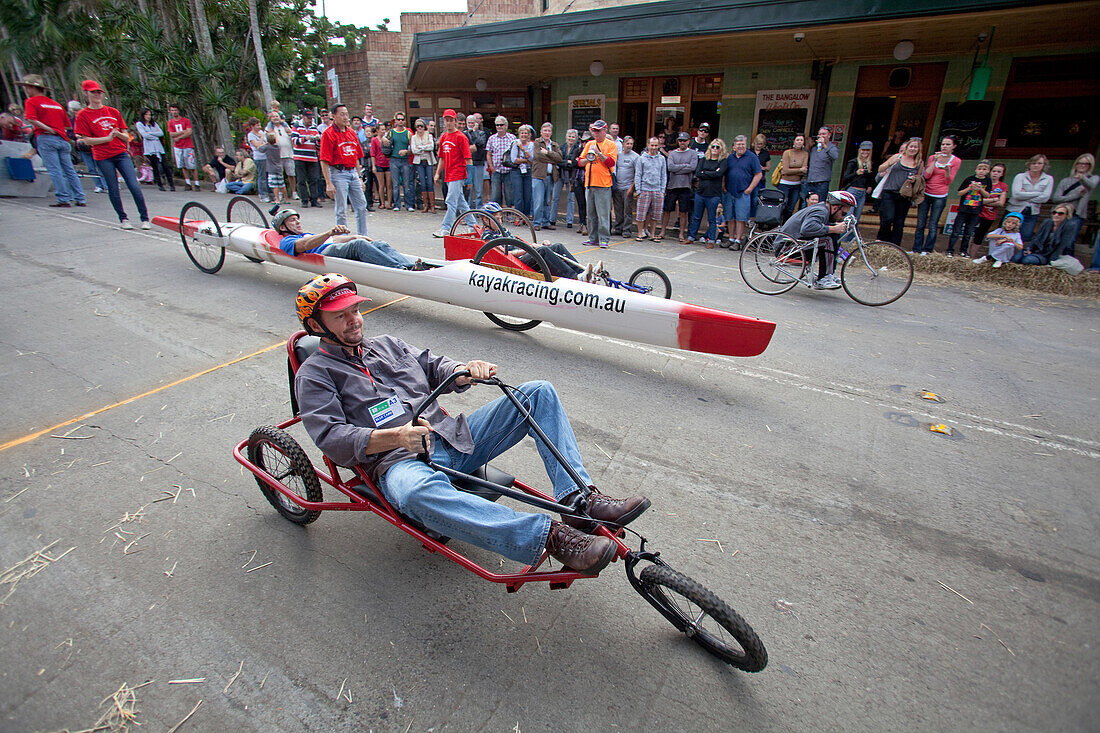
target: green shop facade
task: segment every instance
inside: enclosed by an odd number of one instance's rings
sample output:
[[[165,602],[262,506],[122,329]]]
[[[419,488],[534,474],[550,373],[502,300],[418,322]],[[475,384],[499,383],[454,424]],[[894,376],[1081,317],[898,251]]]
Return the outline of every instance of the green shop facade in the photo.
[[[1094,32],[1100,2],[1050,2],[917,0],[906,5],[868,0],[837,2],[738,0],[704,3],[670,0],[416,34],[408,63],[406,101],[413,116],[438,116],[445,107],[481,111],[488,121],[500,112],[514,123],[552,121],[559,140],[565,127],[583,128],[601,116],[638,140],[671,129],[693,131],[702,121],[729,144],[735,135],[765,133],[773,155],[786,148],[794,134],[828,126],[847,160],[862,140],[872,140],[878,161],[888,140],[896,131],[923,138],[926,151],[948,132],[959,137],[965,175],[981,157],[1007,162],[1009,178],[1024,169],[1026,159],[1039,152],[1047,155],[1055,181],[1067,174],[1076,156],[1100,149],[1100,46]]]

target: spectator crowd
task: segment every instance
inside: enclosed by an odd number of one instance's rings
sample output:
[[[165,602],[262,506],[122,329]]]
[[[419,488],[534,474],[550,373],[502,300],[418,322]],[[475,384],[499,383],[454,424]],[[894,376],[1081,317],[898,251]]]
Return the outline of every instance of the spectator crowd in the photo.
[[[355,116],[342,104],[319,113],[304,108],[289,118],[275,101],[264,119],[247,119],[235,152],[215,146],[211,160],[198,164],[194,128],[180,105],[170,105],[162,124],[153,109],[141,109],[131,130],[119,111],[104,104],[105,91],[93,80],[83,82],[84,102],[73,100],[64,106],[50,97],[40,75],[24,76],[25,103],[0,114],[0,140],[33,142],[55,187],[55,208],[86,205],[75,164],[84,165],[97,193],[107,193],[123,227],[130,228],[118,182],[126,184],[144,226],[149,225],[141,183],[175,191],[179,179],[188,191],[206,186],[226,194],[258,194],[260,201],[278,203],[298,200],[301,207],[321,207],[333,200],[337,225],[345,225],[349,206],[356,214],[359,234],[366,234],[366,212],[377,209],[434,214],[446,209],[437,236],[444,236],[465,212],[491,202],[520,211],[538,229],[574,228],[588,246],[608,247],[613,236],[661,242],[673,235],[680,244],[741,249],[756,224],[779,225],[809,203],[824,200],[839,164],[841,189],[855,197],[852,213],[858,220],[869,205],[878,218],[877,238],[900,244],[911,209],[916,213],[912,252],[923,257],[935,251],[945,211],[954,211],[944,256],[973,256],[976,262],[1048,264],[1071,254],[1088,214],[1088,203],[1099,181],[1091,153],[1078,156],[1069,175],[1055,183],[1042,153],[1027,160],[1025,169],[1010,178],[1006,163],[983,160],[964,172],[954,136],[946,135],[926,157],[922,140],[898,129],[878,152],[870,141],[860,143],[856,157],[844,162],[827,126],[813,136],[795,135],[791,147],[772,157],[765,135],[714,138],[707,121],[686,132],[670,116],[659,134],[643,141],[620,135],[619,125],[598,119],[585,130],[568,129],[559,137],[549,121],[537,128],[498,115],[487,123],[480,113],[443,112],[441,132],[433,117],[409,118],[403,110],[380,120],[369,103]],[[1100,273],[1100,251],[1089,268]],[[769,213],[757,221],[761,201]]]

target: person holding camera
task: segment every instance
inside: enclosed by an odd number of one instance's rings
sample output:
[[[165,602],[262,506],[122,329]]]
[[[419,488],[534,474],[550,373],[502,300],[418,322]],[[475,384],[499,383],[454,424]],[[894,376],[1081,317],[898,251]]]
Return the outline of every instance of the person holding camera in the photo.
[[[608,139],[607,122],[599,118],[589,126],[594,138],[586,143],[578,162],[584,170],[584,179],[586,191],[586,205],[590,221],[588,245],[604,248],[608,247],[610,238],[611,192],[614,170],[617,157],[617,145]]]

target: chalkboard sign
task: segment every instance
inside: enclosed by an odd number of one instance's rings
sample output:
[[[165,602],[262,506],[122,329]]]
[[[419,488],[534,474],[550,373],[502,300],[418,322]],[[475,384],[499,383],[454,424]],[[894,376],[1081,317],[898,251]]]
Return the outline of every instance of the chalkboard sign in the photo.
[[[605,99],[605,95],[578,95],[569,97],[569,127],[582,132],[587,131],[592,123],[602,118]]]
[[[980,101],[974,100],[961,103],[949,102],[945,106],[941,122],[940,133],[932,149],[939,149],[939,140],[948,135],[955,135],[958,140],[955,156],[966,159],[980,159],[994,107],[994,101]]]
[[[777,155],[792,147],[794,138],[797,134],[804,134],[809,110],[805,108],[760,110],[757,125],[757,132],[767,137],[767,150]]]

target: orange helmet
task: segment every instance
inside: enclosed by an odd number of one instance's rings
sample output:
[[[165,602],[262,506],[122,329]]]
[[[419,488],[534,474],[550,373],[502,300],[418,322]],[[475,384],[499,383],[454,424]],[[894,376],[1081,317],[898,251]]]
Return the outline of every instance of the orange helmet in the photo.
[[[306,322],[315,315],[317,309],[328,311],[340,310],[354,304],[371,300],[357,294],[357,285],[347,277],[337,273],[328,273],[316,277],[299,289],[297,296],[297,314],[305,329],[312,335],[331,335],[324,331],[317,331]]]

